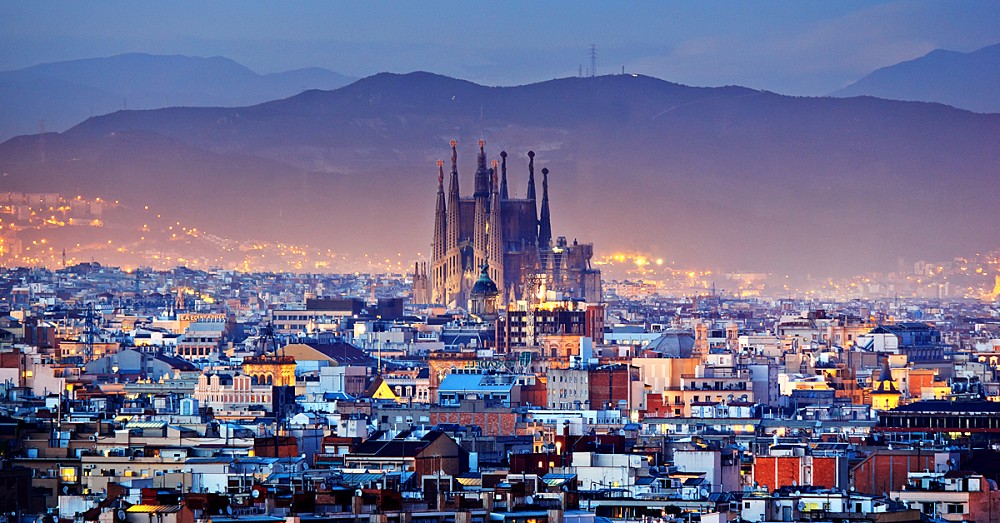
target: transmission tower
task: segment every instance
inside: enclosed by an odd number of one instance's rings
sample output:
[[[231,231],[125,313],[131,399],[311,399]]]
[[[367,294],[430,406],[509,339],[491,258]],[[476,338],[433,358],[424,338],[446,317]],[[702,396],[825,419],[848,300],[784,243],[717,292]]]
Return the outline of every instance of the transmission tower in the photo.
[[[597,57],[596,44],[591,44],[590,48],[591,70],[590,68],[591,76],[592,77],[596,76],[596,61]]]

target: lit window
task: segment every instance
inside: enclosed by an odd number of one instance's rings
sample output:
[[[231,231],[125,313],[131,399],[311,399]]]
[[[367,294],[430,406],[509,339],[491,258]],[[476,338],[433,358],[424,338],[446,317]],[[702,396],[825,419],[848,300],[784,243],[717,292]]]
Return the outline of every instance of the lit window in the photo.
[[[62,482],[69,483],[76,483],[78,480],[77,473],[77,469],[74,467],[60,467],[60,477]]]

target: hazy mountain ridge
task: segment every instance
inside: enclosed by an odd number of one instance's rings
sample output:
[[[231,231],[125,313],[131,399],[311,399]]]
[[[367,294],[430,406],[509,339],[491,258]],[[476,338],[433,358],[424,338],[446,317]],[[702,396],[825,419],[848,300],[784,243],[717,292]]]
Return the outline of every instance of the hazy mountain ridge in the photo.
[[[487,87],[426,73],[375,75],[334,91],[308,91],[290,98],[241,108],[176,108],[148,111],[121,111],[89,120],[58,136],[22,137],[0,145],[0,168],[11,191],[52,189],[170,205],[212,223],[221,235],[283,239],[347,251],[428,253],[438,158],[448,158],[448,140],[458,138],[462,193],[471,189],[476,139],[485,138],[491,159],[506,148],[512,193],[524,194],[527,149],[535,149],[537,167],[549,166],[554,232],[597,243],[598,250],[643,249],[680,262],[705,266],[821,275],[895,269],[898,255],[910,259],[949,259],[954,253],[1000,245],[1000,232],[993,226],[1000,214],[992,200],[1000,178],[1000,115],[976,114],[942,105],[861,98],[795,98],[737,87],[693,88],[646,77],[618,76],[561,79],[511,88]]]
[[[0,137],[39,132],[39,120],[44,120],[46,129],[60,131],[89,117],[123,109],[145,109],[175,106],[241,106],[293,95],[311,88],[333,89],[347,84],[355,79],[321,68],[308,68],[261,75],[231,60],[221,57],[204,58],[175,55],[153,55],[134,53],[101,58],[95,58],[48,63],[17,70],[0,72],[0,105],[6,109],[0,113]]]
[[[879,69],[848,86],[833,93],[832,96],[845,97],[865,95],[897,100],[935,102],[981,113],[1000,113],[1000,43],[967,53],[944,50],[935,50],[919,58]]]

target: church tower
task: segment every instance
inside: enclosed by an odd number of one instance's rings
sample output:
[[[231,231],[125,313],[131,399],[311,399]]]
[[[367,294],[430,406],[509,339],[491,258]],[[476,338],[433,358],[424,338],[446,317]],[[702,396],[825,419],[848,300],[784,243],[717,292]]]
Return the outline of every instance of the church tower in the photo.
[[[447,225],[446,205],[443,181],[444,176],[443,169],[443,161],[439,160],[437,164],[439,170],[438,175],[438,186],[436,198],[435,219],[432,247],[432,255],[430,281],[431,290],[430,294],[431,302],[436,303],[444,303],[446,299],[446,287],[448,266],[447,257],[448,248],[447,243],[448,236]]]
[[[874,381],[872,390],[870,394],[872,407],[876,410],[890,410],[899,406],[901,393],[897,387],[893,378],[889,363],[889,359],[886,355],[878,379]]]
[[[529,151],[527,154],[529,158],[529,163],[528,167],[529,173],[527,192],[526,199],[528,200],[531,214],[530,218],[536,232],[536,236],[535,240],[537,241],[537,229],[538,219],[536,199],[536,191],[534,171],[534,159],[535,155],[534,151]]]
[[[479,267],[487,263],[488,255],[488,243],[487,232],[491,191],[491,182],[492,175],[487,168],[485,151],[484,150],[485,142],[480,139],[479,144],[480,149],[478,159],[478,166],[475,175],[474,211],[473,248],[473,267]]]
[[[415,262],[414,271],[412,281],[412,287],[413,303],[424,304],[430,303],[430,299],[429,286],[426,262]]]
[[[445,293],[442,302],[448,304],[452,298],[457,298],[462,304],[462,284],[464,280],[460,242],[461,221],[459,179],[457,168],[457,141],[451,140],[452,156],[451,161],[452,165],[446,209],[446,262]]]
[[[550,247],[552,242],[552,232],[549,206],[548,187],[547,177],[549,172],[547,168],[542,168],[543,182],[543,191],[541,207],[541,212],[539,222],[538,245],[540,249],[546,249]]]
[[[492,192],[490,206],[490,214],[487,224],[487,235],[488,245],[487,254],[490,276],[499,289],[504,289],[504,246],[502,214],[502,200],[500,184],[497,176],[498,166],[495,159],[493,163]],[[502,292],[499,299],[503,299]]]
[[[507,152],[502,150],[500,154],[501,158],[501,167],[500,196],[500,200],[508,200],[509,196],[507,182],[507,168],[506,164]]]

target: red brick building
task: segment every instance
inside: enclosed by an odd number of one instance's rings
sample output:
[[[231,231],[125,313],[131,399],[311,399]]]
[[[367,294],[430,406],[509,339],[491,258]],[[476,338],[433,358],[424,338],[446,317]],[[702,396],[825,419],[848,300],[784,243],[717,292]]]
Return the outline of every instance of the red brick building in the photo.
[[[935,452],[911,450],[894,450],[880,449],[870,455],[851,469],[851,478],[852,484],[858,492],[866,494],[877,495],[896,490],[900,490],[907,482],[908,473],[926,470],[935,472]],[[949,457],[943,455],[941,458],[946,464]]]
[[[590,407],[594,409],[601,409],[606,408],[610,405],[612,409],[617,409],[622,400],[627,404],[631,403],[630,392],[632,378],[631,373],[633,369],[626,365],[620,364],[618,365],[609,365],[590,370],[588,377]],[[634,369],[636,375],[634,380],[638,380],[638,369]]]
[[[543,407],[547,405],[547,391],[546,382],[541,379],[536,378],[533,383],[521,386],[520,402],[522,406],[528,406]]]
[[[844,489],[848,487],[849,474],[847,458],[842,456],[757,456],[753,466],[754,482],[761,486],[765,486],[772,491],[781,487],[804,485],[810,485],[818,487]]]

